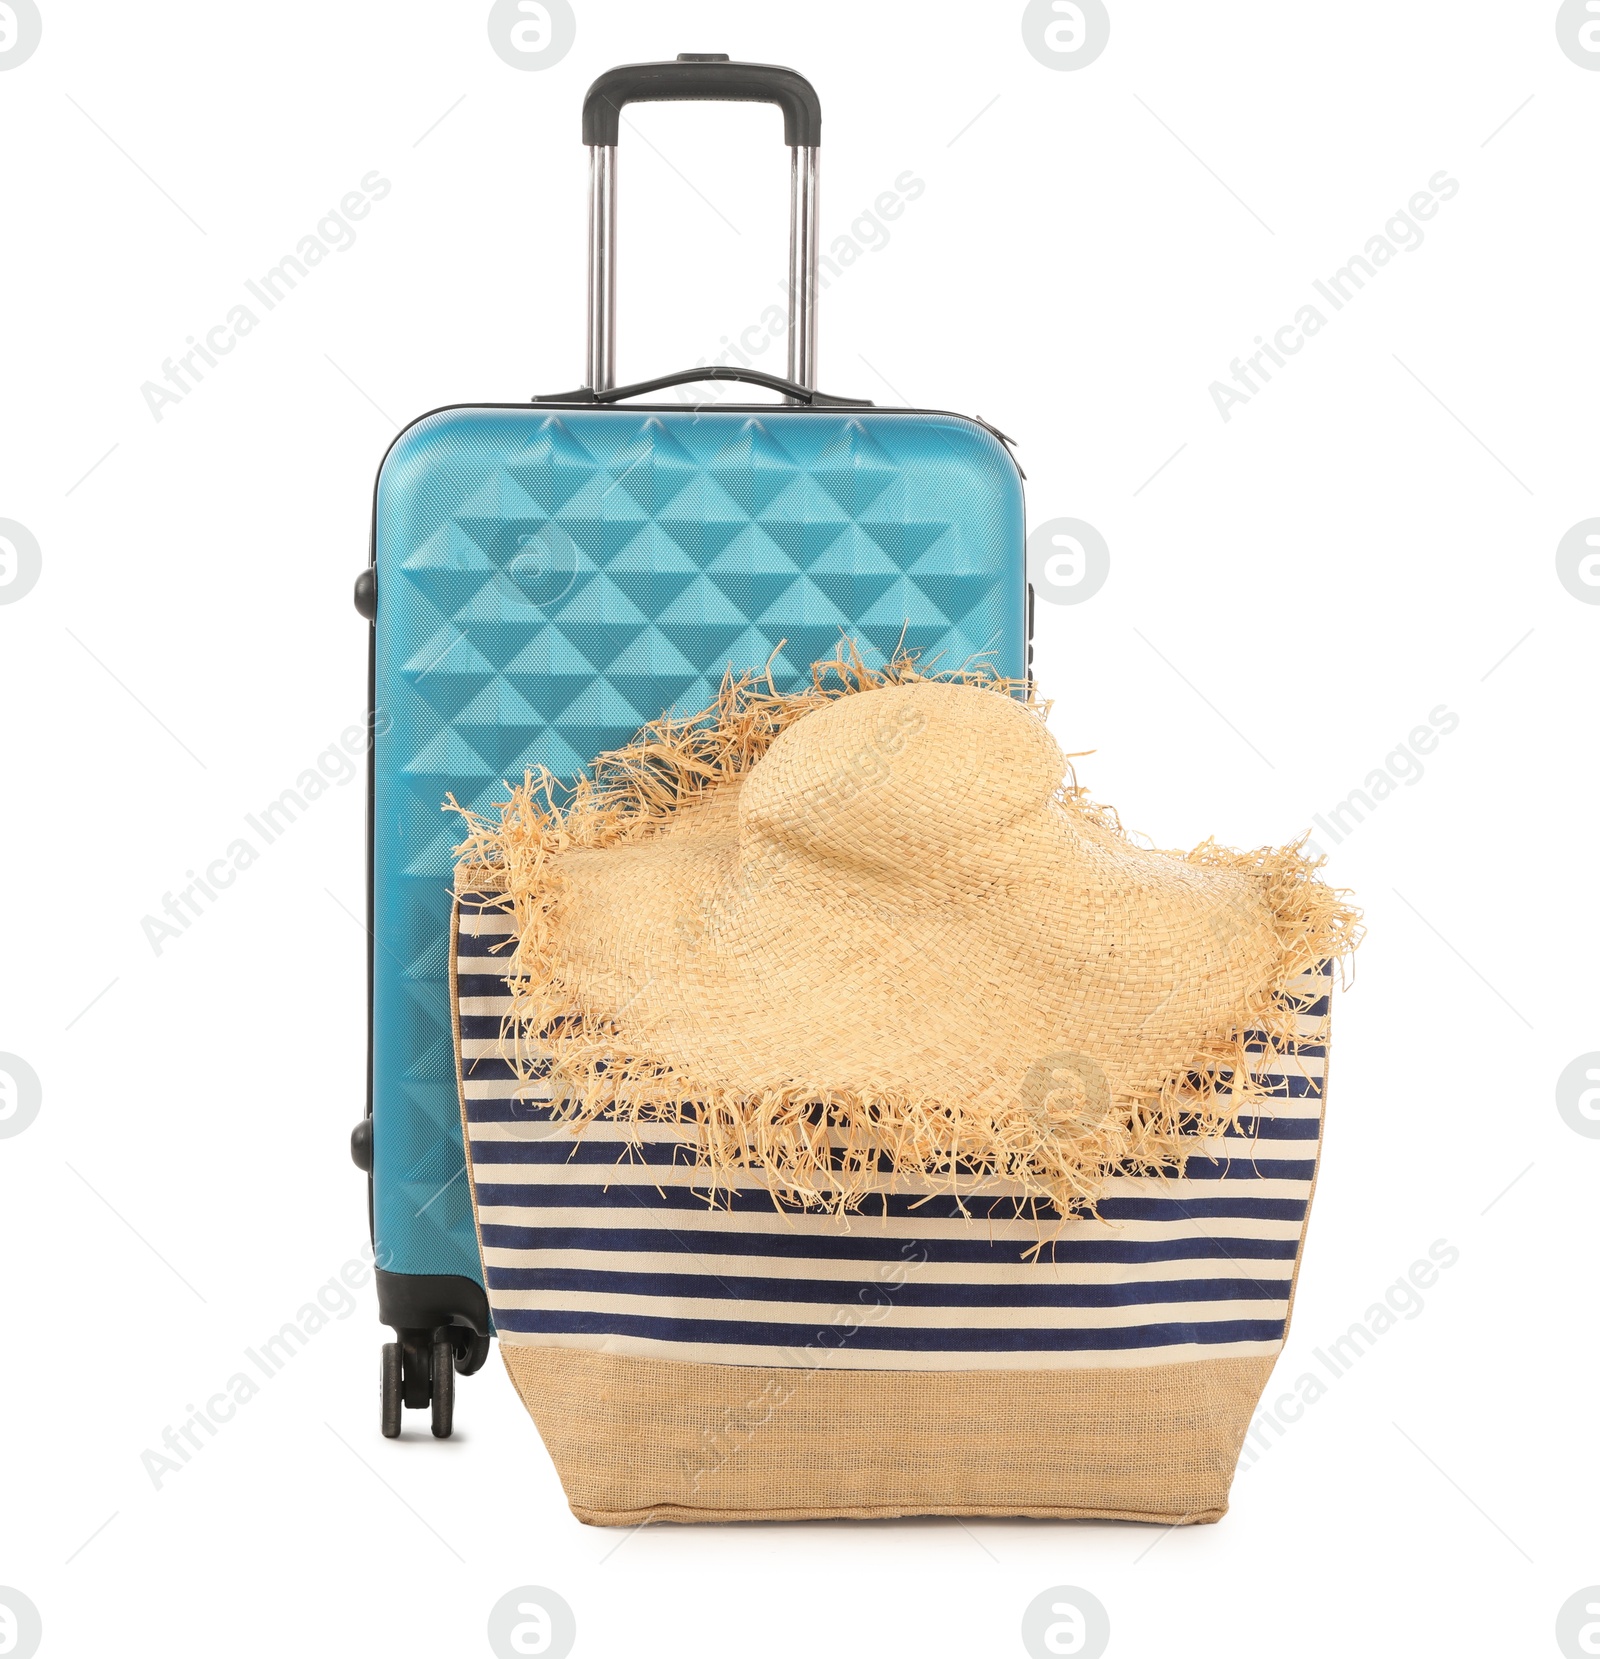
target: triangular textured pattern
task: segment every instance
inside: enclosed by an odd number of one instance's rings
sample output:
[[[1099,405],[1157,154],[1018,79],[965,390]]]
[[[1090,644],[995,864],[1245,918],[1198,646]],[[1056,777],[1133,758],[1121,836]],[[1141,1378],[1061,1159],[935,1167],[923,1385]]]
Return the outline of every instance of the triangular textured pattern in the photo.
[[[679,540],[653,521],[633,531],[628,541],[606,560],[605,573],[609,580],[647,616],[655,616],[681,594],[701,572],[701,561],[687,553]]]
[[[543,422],[522,449],[508,461],[505,471],[546,514],[553,515],[566,505],[574,495],[594,482],[598,473],[596,457],[558,420],[552,418]]]
[[[747,619],[767,610],[801,574],[800,565],[757,525],[747,524],[739,536],[710,562],[706,573],[711,583]]]
[[[455,821],[439,810],[446,793],[481,811],[504,797],[504,783],[542,766],[565,780],[669,707],[689,713],[711,701],[726,671],[769,667],[780,688],[795,685],[848,637],[876,665],[903,643],[952,668],[982,655],[999,673],[1024,673],[1023,513],[1017,471],[991,434],[961,417],[871,411],[549,410],[526,408],[445,410],[408,428],[387,457],[378,488],[374,807],[374,1218],[383,1260],[392,1273],[461,1275],[481,1281],[451,1068],[447,944]]]
[[[899,470],[892,459],[859,421],[852,420],[823,454],[820,465],[814,469],[814,476],[850,519],[859,519],[899,478]]]
[[[687,487],[700,476],[700,468],[659,418],[650,417],[611,460],[610,471],[616,486],[621,488],[649,514],[656,517]]]
[[[782,494],[793,487],[801,474],[794,457],[762,422],[752,419],[744,423],[737,434],[713,457],[708,469],[711,477],[752,517],[760,515]]]

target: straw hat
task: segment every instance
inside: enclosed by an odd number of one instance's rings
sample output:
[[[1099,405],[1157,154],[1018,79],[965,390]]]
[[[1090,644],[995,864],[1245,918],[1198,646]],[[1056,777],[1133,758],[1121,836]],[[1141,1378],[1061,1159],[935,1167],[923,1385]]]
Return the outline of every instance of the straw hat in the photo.
[[[1037,705],[1009,685],[972,676],[924,677],[905,661],[873,675],[854,658],[816,668],[810,689],[789,698],[752,679],[727,682],[716,706],[691,720],[664,720],[609,757],[560,805],[551,779],[527,779],[495,822],[472,818],[457,885],[503,891],[520,943],[506,966],[515,1002],[507,1049],[530,1074],[545,1060],[575,1126],[598,1117],[680,1122],[715,1182],[754,1170],[781,1200],[845,1210],[906,1175],[967,1191],[996,1180],[1065,1214],[1092,1202],[1113,1170],[1178,1168],[1190,1144],[1233,1118],[1256,1089],[1243,1066],[1295,1034],[1291,981],[1354,942],[1355,917],[1294,847],[1235,854],[1208,843],[1188,855],[1140,848],[1079,788]]]

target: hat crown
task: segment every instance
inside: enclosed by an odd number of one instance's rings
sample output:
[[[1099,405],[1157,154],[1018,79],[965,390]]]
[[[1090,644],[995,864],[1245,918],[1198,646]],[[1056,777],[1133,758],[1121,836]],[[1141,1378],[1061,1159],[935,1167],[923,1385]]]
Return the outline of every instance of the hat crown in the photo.
[[[1352,943],[1357,919],[1294,846],[1235,852],[1207,843],[1185,855],[1135,845],[1109,812],[1063,784],[1067,763],[1038,716],[1004,681],[986,687],[874,674],[854,659],[790,696],[739,681],[700,717],[658,722],[563,814],[528,779],[504,810],[500,830],[475,835],[470,880],[488,866],[517,908],[518,1053],[534,1054],[586,1120],[616,1112],[633,1123],[661,1119],[691,1128],[716,1185],[770,1178],[774,1195],[845,1211],[879,1190],[886,1169],[945,1184],[996,1177],[1067,1215],[1132,1169],[1163,1170],[1230,1122],[1278,1041],[1298,1041],[1319,992],[1300,978]]]
[[[980,687],[927,681],[879,687],[841,699],[809,714],[781,733],[743,782],[739,807],[740,852],[746,859],[798,854],[895,869],[980,860],[1021,820],[1044,813],[1064,778],[1065,758],[1037,715],[1019,701]]]

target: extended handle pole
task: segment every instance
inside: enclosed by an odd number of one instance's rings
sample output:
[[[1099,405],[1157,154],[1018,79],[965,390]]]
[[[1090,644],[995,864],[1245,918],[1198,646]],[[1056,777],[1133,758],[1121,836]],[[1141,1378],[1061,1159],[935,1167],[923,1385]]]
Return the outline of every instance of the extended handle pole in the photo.
[[[608,391],[615,385],[616,281],[616,146],[590,146],[590,198],[589,209],[586,385],[597,392]]]
[[[819,272],[819,149],[814,146],[791,147],[790,272],[788,314],[788,379],[813,390],[817,384],[817,295]]]
[[[819,283],[819,147],[792,146],[788,299],[788,379],[811,390],[817,386],[817,295]],[[617,147],[590,146],[586,386],[600,393],[614,388],[617,274]]]
[[[791,160],[790,242],[788,274],[788,380],[814,391],[817,372],[817,295],[819,283],[819,232],[820,110],[811,84],[791,70],[772,66],[736,64],[717,54],[685,54],[673,63],[624,66],[602,75],[587,92],[584,111],[584,136],[590,152],[586,386],[599,394],[616,386],[617,141],[622,107],[629,102],[698,99],[771,102],[783,109]]]

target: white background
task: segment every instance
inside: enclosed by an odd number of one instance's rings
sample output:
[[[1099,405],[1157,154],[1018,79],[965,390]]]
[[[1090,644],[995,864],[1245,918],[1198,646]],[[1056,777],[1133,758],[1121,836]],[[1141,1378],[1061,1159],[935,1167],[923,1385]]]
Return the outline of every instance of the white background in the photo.
[[[1050,1585],[1085,1585],[1110,1610],[1113,1655],[1554,1654],[1558,1606],[1597,1580],[1594,1269],[1600,1149],[1557,1116],[1555,1078],[1600,1039],[1594,1004],[1595,639],[1600,617],[1556,581],[1556,542],[1599,507],[1594,310],[1600,83],[1557,49],[1553,0],[1300,5],[1113,0],[1110,48],[1081,72],[1052,72],[1024,49],[1020,4],[579,0],[577,45],[559,66],[518,73],[489,49],[485,0],[274,7],[45,1],[43,46],[0,82],[0,193],[4,230],[0,508],[43,546],[38,587],[0,612],[6,791],[0,1041],[42,1076],[42,1114],[0,1149],[5,1331],[0,1575],[41,1607],[47,1654],[484,1653],[487,1610],[514,1585],[548,1584],[576,1610],[579,1654],[1021,1653],[1021,1610]],[[364,1187],[345,1150],[363,1095],[362,785],[334,789],[160,957],[140,923],[362,714],[367,634],[348,597],[365,555],[373,471],[397,424],[443,402],[515,400],[582,380],[583,89],[602,68],[684,49],[793,64],[815,79],[825,111],[826,240],[910,168],[927,190],[823,298],[820,380],[828,390],[982,414],[1019,439],[1031,519],[1085,518],[1109,541],[1110,580],[1087,604],[1039,608],[1037,673],[1086,783],[1161,845],[1289,840],[1351,792],[1440,704],[1460,727],[1333,852],[1328,871],[1365,905],[1371,932],[1338,1013],[1327,1148],[1292,1333],[1269,1402],[1440,1238],[1460,1262],[1239,1480],[1225,1521],[1202,1529],[954,1521],[593,1531],[577,1524],[497,1359],[460,1389],[456,1439],[379,1438],[371,1290],[158,1491],[139,1458],[365,1244]],[[787,160],[771,110],[632,110],[622,144],[622,379],[697,361],[775,300],[784,266]],[[393,192],[192,394],[154,421],[139,390],[374,168]],[[1443,168],[1460,192],[1263,392],[1224,423],[1207,391]]]

